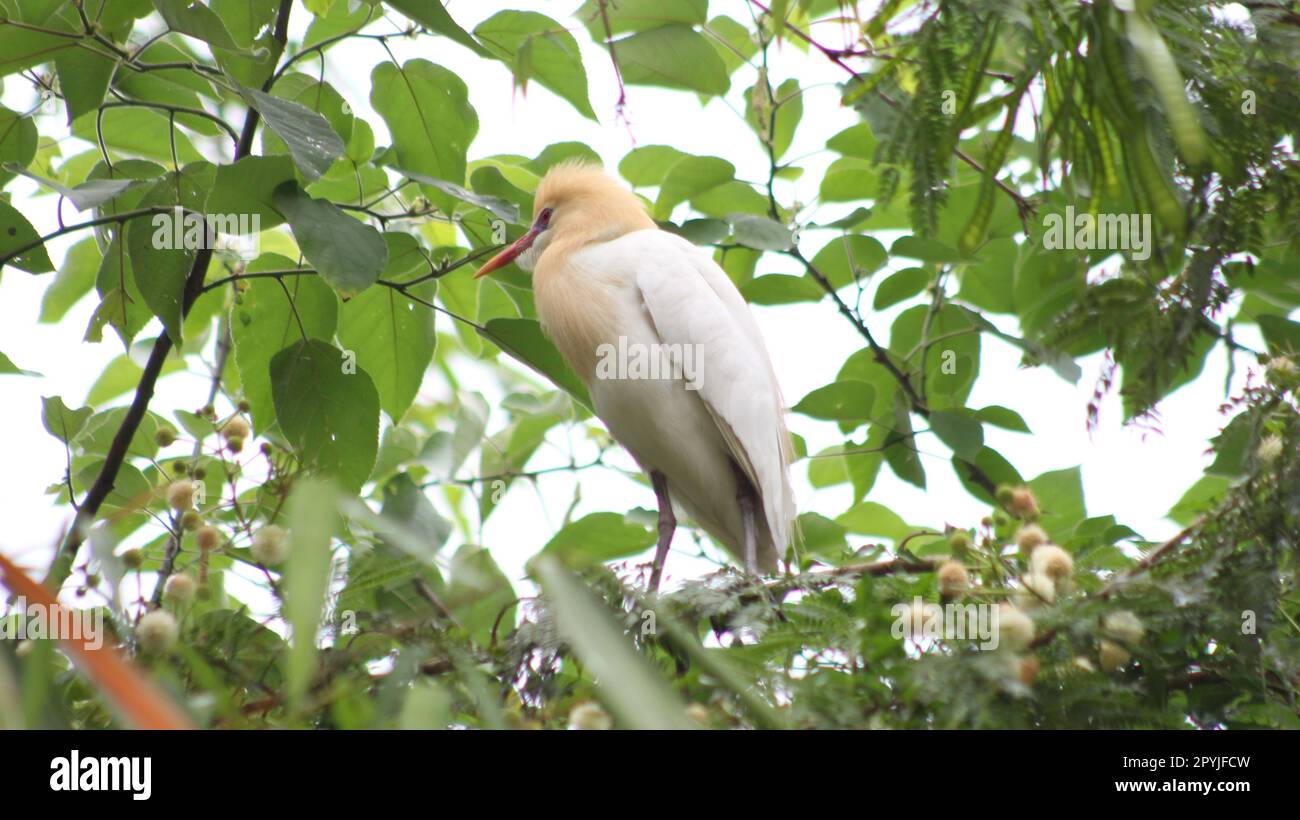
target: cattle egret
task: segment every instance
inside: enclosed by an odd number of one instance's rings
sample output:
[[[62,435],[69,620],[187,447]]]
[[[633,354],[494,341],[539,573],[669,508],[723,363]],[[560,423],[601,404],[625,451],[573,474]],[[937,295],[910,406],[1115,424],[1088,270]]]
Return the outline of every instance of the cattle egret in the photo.
[[[658,501],[658,542],[648,588],[656,591],[676,525],[673,502],[736,557],[750,573],[773,572],[789,545],[795,525],[795,507],[789,474],[791,447],[779,385],[757,324],[742,296],[710,254],[677,235],[659,229],[636,196],[595,166],[564,164],[551,168],[536,190],[533,225],[523,236],[484,265],[475,276],[483,276],[514,261],[533,274],[535,303],[542,327],[589,389],[595,412],[648,475]],[[651,367],[617,366],[638,357]]]

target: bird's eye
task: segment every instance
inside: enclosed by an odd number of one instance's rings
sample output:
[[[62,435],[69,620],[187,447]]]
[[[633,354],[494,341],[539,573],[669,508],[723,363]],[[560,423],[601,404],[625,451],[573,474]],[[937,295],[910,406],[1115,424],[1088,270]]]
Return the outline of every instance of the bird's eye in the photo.
[[[553,208],[544,208],[539,213],[535,222],[535,228],[539,230],[544,230],[548,228],[553,211]]]

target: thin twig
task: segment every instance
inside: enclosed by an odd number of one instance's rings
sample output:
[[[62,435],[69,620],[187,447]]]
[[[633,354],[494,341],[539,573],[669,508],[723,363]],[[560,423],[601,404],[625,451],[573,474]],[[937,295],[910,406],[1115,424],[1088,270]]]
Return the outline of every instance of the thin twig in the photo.
[[[56,589],[61,587],[71,573],[76,555],[103,503],[114,488],[117,476],[123,465],[130,445],[146,413],[164,364],[173,346],[171,335],[164,332],[157,339],[142,373],[132,401],[114,437],[98,475],[88,492],[74,521],[59,548],[46,578],[47,585]],[[203,283],[212,255],[211,249],[203,248],[198,251],[186,279],[182,304],[182,317],[186,316],[203,290]],[[257,109],[249,107],[235,156],[236,161],[250,154],[259,119]],[[281,0],[273,35],[282,47],[287,38],[288,20],[293,0]]]

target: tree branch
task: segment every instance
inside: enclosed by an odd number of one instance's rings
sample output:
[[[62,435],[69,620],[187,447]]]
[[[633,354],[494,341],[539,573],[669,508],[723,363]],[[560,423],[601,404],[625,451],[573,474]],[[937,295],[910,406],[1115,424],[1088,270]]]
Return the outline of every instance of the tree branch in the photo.
[[[146,413],[164,364],[173,344],[170,335],[164,331],[157,339],[142,374],[131,404],[114,437],[98,476],[87,493],[74,520],[57,552],[45,581],[53,589],[59,589],[71,573],[77,552],[104,501],[112,491],[130,445]],[[198,251],[186,280],[182,308],[182,317],[186,316],[203,290],[203,284],[212,255],[211,249],[205,248]],[[259,113],[255,108],[249,107],[234,159],[239,160],[249,155],[259,120]],[[274,31],[275,40],[283,47],[287,38],[288,20],[293,0],[281,0]]]

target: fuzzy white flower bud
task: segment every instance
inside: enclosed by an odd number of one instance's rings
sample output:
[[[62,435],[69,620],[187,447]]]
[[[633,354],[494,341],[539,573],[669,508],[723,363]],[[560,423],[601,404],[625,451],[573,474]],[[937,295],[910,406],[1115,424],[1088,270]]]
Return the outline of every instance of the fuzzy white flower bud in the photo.
[[[597,703],[588,701],[574,705],[569,714],[568,728],[572,730],[610,730],[613,726],[613,721],[610,715]]]
[[[1138,644],[1142,639],[1145,633],[1145,627],[1141,620],[1131,611],[1123,610],[1106,613],[1101,622],[1103,630],[1125,644],[1132,646]]]
[[[290,549],[287,533],[283,528],[275,525],[267,525],[255,533],[250,547],[250,551],[254,559],[264,565],[271,566],[283,563],[288,557]]]
[[[144,652],[152,654],[163,654],[174,646],[179,636],[179,627],[174,617],[167,610],[159,609],[143,615],[136,626],[136,636],[140,647]]]
[[[188,479],[182,479],[173,482],[167,487],[166,495],[168,506],[177,511],[186,511],[191,509],[193,505],[194,487],[193,482]]]
[[[999,648],[1004,648],[1011,652],[1020,652],[1027,648],[1033,640],[1035,629],[1034,624],[1031,618],[1012,604],[1005,602],[999,605],[998,616],[998,642]]]

